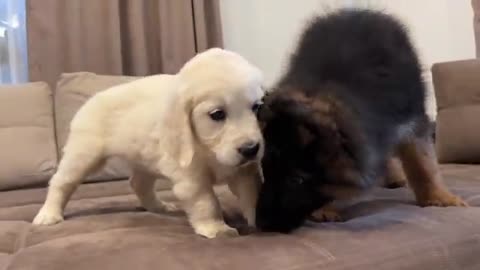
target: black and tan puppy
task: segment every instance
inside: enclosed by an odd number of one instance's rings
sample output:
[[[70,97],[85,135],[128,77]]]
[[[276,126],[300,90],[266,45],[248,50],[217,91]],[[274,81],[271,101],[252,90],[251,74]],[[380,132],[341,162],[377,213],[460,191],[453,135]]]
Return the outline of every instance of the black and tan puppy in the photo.
[[[401,160],[409,185],[414,191],[418,204],[422,206],[467,206],[464,201],[451,193],[443,184],[437,168],[437,162],[430,134],[430,126],[424,108],[425,91],[418,59],[404,26],[392,17],[376,11],[356,10],[341,10],[327,15],[315,18],[303,34],[299,44],[290,61],[288,70],[270,95],[266,96],[264,105],[260,113],[266,145],[263,163],[264,180],[257,206],[256,224],[259,228],[266,231],[288,232],[298,227],[316,210],[339,198],[348,197],[375,185],[387,175],[402,175],[401,168],[393,162],[392,156],[397,155]],[[325,219],[335,219],[328,214]]]

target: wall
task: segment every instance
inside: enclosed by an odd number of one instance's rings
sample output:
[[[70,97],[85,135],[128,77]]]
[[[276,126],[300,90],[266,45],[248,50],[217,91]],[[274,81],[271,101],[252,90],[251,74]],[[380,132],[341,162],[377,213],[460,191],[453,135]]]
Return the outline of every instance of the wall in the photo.
[[[429,70],[433,63],[452,60],[473,58],[475,54],[475,48],[472,21],[473,15],[470,0],[404,0],[400,1],[382,0],[304,0],[300,1],[286,0],[221,0],[221,10],[225,44],[226,48],[240,53],[257,65],[265,72],[267,86],[272,84],[280,75],[289,53],[292,49],[306,21],[315,14],[320,14],[326,11],[340,7],[349,6],[360,6],[384,10],[397,16],[409,26],[413,40],[419,52],[424,68],[425,80],[431,92],[431,78]],[[428,99],[427,105],[430,115],[434,117],[436,108],[433,96]]]

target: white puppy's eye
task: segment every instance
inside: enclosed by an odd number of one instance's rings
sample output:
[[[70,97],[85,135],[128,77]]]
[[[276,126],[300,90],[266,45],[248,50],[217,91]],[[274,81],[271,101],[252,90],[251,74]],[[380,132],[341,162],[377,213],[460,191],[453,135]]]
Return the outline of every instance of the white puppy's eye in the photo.
[[[216,109],[209,112],[209,114],[210,118],[215,121],[221,121],[225,120],[226,116],[226,112],[222,109]]]

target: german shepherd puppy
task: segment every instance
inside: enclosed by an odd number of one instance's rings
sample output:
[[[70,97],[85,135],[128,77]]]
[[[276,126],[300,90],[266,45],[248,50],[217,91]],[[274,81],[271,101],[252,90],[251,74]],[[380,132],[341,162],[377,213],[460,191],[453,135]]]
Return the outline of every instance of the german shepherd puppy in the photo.
[[[265,97],[265,103],[259,114],[266,146],[263,162],[264,181],[257,204],[256,226],[265,231],[289,232],[298,227],[316,210],[337,199],[351,196],[377,184],[378,180],[390,175],[403,175],[403,172],[391,172],[403,168],[406,176],[420,206],[467,206],[464,201],[450,192],[442,183],[430,131],[430,123],[425,111],[425,90],[418,58],[404,26],[393,17],[377,11],[346,9],[314,18],[303,34],[296,50],[291,57],[288,69],[271,93]],[[403,166],[395,166],[391,158],[395,155],[400,159]],[[336,219],[334,215],[326,214],[323,219]]]

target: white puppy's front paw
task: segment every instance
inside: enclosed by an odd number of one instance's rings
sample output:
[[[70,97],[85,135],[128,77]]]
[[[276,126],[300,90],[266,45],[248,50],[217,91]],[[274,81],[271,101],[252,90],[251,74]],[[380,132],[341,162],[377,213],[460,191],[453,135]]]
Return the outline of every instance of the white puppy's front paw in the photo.
[[[162,207],[163,208],[168,212],[176,212],[181,210],[179,206],[175,203],[171,202],[161,201]]]
[[[177,212],[181,210],[179,206],[175,203],[171,202],[160,201],[156,201],[156,202],[148,204],[145,204],[144,207],[147,211],[154,213]]]
[[[233,228],[222,222],[213,222],[215,223],[211,223],[199,224],[194,228],[196,233],[210,239],[218,237],[234,237],[239,236],[239,235],[238,231],[234,228]]]
[[[42,208],[36,216],[33,221],[33,224],[38,225],[51,225],[56,224],[63,221],[64,219],[61,212],[57,211],[50,210],[48,209]]]

